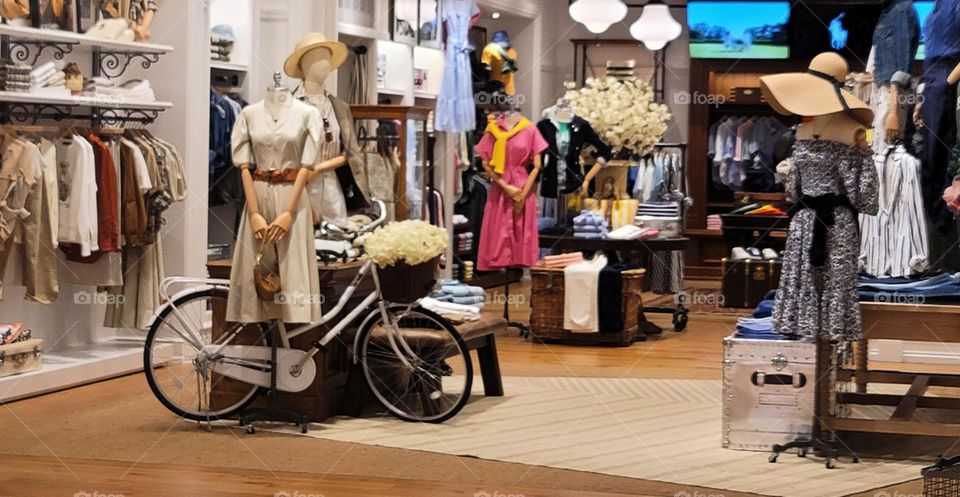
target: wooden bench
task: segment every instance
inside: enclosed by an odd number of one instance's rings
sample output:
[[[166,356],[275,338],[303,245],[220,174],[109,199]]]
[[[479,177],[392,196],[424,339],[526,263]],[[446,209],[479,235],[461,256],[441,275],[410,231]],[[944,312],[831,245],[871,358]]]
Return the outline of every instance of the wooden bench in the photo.
[[[474,379],[478,369],[484,386],[484,396],[495,397],[503,396],[504,392],[496,345],[496,332],[507,329],[507,321],[501,317],[491,317],[482,317],[480,321],[463,323],[457,327],[469,351],[476,351],[477,360],[474,364]],[[360,366],[356,364],[351,368],[341,409],[340,414],[357,417],[362,415],[365,408],[369,405],[377,405],[367,389]]]

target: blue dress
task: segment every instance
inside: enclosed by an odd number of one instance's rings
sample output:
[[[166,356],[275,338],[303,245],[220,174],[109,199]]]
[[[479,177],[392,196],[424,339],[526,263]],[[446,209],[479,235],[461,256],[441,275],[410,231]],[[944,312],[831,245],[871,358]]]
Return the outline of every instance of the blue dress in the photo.
[[[475,107],[473,93],[470,54],[474,47],[470,46],[468,36],[472,17],[476,11],[476,0],[443,0],[442,11],[448,34],[445,56],[444,76],[437,104],[435,128],[440,131],[455,132],[462,132],[474,129],[476,124]]]

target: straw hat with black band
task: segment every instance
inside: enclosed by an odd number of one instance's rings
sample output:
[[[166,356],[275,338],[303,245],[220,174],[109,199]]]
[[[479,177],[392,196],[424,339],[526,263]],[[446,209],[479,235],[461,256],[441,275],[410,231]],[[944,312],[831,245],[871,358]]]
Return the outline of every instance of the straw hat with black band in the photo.
[[[761,89],[766,100],[779,114],[815,117],[842,112],[867,128],[871,127],[873,120],[873,112],[868,105],[842,87],[850,67],[842,56],[833,52],[826,52],[815,57],[811,62],[806,72],[786,73],[760,77]]]
[[[329,41],[322,33],[310,33],[305,36],[297,43],[294,51],[287,59],[284,64],[284,70],[287,75],[293,78],[302,79],[303,73],[300,63],[303,56],[308,52],[317,48],[327,48],[331,53],[331,69],[337,69],[346,61],[349,52],[346,45],[337,41]]]

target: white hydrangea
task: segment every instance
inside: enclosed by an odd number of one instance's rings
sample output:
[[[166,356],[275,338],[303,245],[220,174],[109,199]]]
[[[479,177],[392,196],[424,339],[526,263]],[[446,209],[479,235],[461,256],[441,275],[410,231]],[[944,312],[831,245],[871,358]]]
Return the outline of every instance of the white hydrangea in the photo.
[[[642,81],[632,80],[622,81],[612,77],[605,78],[588,78],[583,88],[575,89],[575,84],[568,82],[564,84],[567,90],[564,98],[569,102],[577,114],[586,119],[615,154],[622,152],[644,155],[652,151],[653,145],[659,142],[666,131],[671,117],[667,106],[654,101],[652,88]]]
[[[364,241],[365,253],[380,267],[392,266],[400,260],[410,265],[417,265],[431,260],[445,252],[448,246],[448,235],[446,230],[420,220],[409,220],[390,224],[377,230]]]

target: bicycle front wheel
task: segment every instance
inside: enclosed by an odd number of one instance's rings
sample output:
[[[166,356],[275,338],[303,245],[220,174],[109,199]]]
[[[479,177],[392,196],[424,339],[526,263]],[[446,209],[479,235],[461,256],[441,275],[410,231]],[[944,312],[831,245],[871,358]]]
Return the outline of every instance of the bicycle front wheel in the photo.
[[[392,306],[386,310],[387,321],[381,311],[360,330],[358,354],[368,387],[383,407],[404,421],[440,423],[457,414],[469,400],[473,378],[473,369],[469,352],[462,338],[449,321],[433,312],[419,307]]]
[[[213,288],[180,297],[162,311],[152,323],[146,339],[144,355],[144,370],[149,386],[159,401],[173,413],[184,418],[197,421],[209,421],[232,417],[253,403],[260,390],[258,386],[225,377],[212,371],[217,364],[225,364],[233,358],[225,357],[211,357],[202,349],[212,344],[247,345],[268,346],[267,333],[263,325],[249,325],[256,330],[244,329],[240,323],[214,323],[214,309],[226,309],[227,289]]]

